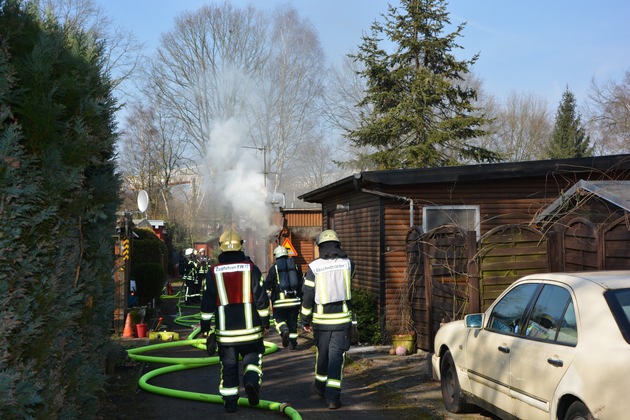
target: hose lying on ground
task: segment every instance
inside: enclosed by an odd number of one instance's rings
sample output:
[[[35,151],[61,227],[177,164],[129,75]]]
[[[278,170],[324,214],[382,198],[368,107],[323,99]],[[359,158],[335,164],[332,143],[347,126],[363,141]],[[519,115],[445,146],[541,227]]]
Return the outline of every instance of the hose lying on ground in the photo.
[[[167,342],[140,347],[127,350],[129,357],[135,360],[149,363],[164,364],[169,365],[151,371],[143,375],[139,380],[140,389],[160,395],[197,401],[223,404],[222,396],[218,395],[170,389],[149,384],[150,380],[160,375],[190,369],[218,364],[219,356],[207,357],[181,358],[145,355],[146,352],[182,346],[192,346],[206,351],[205,338],[195,339],[201,329],[197,328],[192,332],[187,340]],[[273,402],[261,399],[258,405],[251,406],[246,398],[239,398],[238,406],[266,409],[283,413],[293,420],[301,420],[301,415],[294,409],[286,403]],[[265,356],[275,352],[279,349],[275,343],[265,342]]]

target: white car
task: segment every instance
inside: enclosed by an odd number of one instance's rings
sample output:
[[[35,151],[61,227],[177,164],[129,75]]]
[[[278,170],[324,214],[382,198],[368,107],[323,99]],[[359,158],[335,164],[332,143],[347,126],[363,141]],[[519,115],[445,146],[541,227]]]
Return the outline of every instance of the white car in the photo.
[[[502,418],[539,419],[630,419],[630,271],[596,272],[534,274],[519,279],[505,290],[484,314],[467,315],[464,320],[447,323],[438,330],[431,360],[434,379],[440,380],[445,409],[455,413],[468,411],[472,405],[481,407]]]

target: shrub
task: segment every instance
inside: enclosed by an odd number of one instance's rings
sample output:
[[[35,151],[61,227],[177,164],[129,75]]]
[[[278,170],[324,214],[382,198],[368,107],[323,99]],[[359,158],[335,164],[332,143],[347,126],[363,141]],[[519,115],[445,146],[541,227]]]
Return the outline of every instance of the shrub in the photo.
[[[142,304],[146,304],[152,300],[157,299],[161,296],[163,288],[165,284],[166,276],[161,264],[155,263],[143,263],[137,265],[132,272],[136,282],[137,291]]]
[[[378,300],[373,294],[365,290],[359,289],[352,289],[352,308],[353,312],[356,316],[359,340],[360,344],[367,344],[376,345],[382,343],[382,338],[378,314]]]

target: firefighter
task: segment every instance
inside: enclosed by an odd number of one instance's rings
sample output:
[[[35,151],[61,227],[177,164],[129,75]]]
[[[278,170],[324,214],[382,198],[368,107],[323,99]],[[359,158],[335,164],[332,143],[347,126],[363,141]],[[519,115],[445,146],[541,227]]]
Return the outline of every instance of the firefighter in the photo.
[[[185,303],[187,304],[191,302],[191,297],[196,294],[195,290],[196,280],[196,267],[194,255],[194,250],[191,248],[187,248],[184,253],[185,259],[183,263],[184,265],[182,278],[184,282],[184,293]]]
[[[264,283],[264,289],[271,292],[271,298],[276,328],[282,339],[282,346],[294,351],[297,347],[297,341],[298,335],[297,326],[301,303],[303,277],[300,269],[293,258],[288,256],[288,251],[284,246],[279,246],[274,249],[274,255],[276,262],[269,270]]]
[[[262,377],[262,358],[265,351],[263,336],[269,327],[269,298],[262,286],[263,280],[261,270],[243,253],[241,236],[235,230],[228,230],[220,236],[219,245],[222,252],[218,257],[218,262],[209,268],[201,303],[201,320],[200,333],[209,334],[207,342],[209,354],[212,354],[213,341],[216,340],[221,370],[221,378],[219,389],[227,412],[236,412],[239,395],[239,357],[242,357],[243,371],[243,384],[250,406],[259,405],[259,394]],[[215,327],[214,331],[210,332],[213,316]]]
[[[314,393],[325,400],[329,409],[341,408],[341,383],[346,351],[350,349],[352,320],[351,299],[351,281],[355,271],[355,265],[341,248],[341,243],[335,231],[331,230],[323,230],[317,238],[319,257],[309,264],[304,281],[301,312],[303,325],[305,332],[313,332],[317,351],[316,358],[315,380],[311,387]]]
[[[209,260],[206,254],[205,248],[200,248],[196,261],[196,287],[198,288],[198,292],[200,296],[204,288],[205,281],[207,274],[209,266]],[[198,298],[199,302],[201,300]]]

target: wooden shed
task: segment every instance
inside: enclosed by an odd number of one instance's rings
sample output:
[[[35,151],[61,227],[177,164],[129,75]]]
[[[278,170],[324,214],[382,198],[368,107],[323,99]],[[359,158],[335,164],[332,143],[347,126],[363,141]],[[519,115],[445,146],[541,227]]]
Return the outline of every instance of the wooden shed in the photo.
[[[356,263],[357,271],[353,286],[368,290],[378,296],[382,332],[393,334],[405,328],[406,306],[412,305],[413,320],[423,338],[418,347],[429,349],[434,331],[442,318],[434,311],[431,301],[432,285],[440,286],[446,284],[454,295],[468,296],[465,307],[450,302],[452,312],[462,313],[481,309],[505,287],[504,277],[513,282],[513,275],[550,268],[546,242],[539,241],[535,219],[553,202],[580,181],[630,180],[630,154],[598,157],[430,168],[361,172],[302,195],[301,200],[322,204],[322,228],[334,228],[342,241],[342,246]],[[473,249],[469,244],[485,240],[486,246],[507,233],[518,236],[530,244],[511,253],[532,252],[526,258],[511,255],[512,265],[507,271],[491,264],[494,253],[486,250],[484,269],[473,267],[477,255],[453,253],[452,243],[459,241],[459,249]],[[422,242],[426,255],[440,249],[440,241],[447,241],[450,245],[440,258],[427,259],[429,265],[416,265],[421,274],[412,272],[415,262],[409,260],[415,254],[408,249],[410,238],[419,238],[445,226],[451,229]],[[462,286],[449,284],[457,275],[452,270],[447,274],[440,272],[441,261],[460,260],[458,266],[473,279]],[[422,299],[409,290],[411,276],[423,276]],[[480,283],[482,275],[487,276],[487,281]],[[485,299],[480,287],[485,287]]]
[[[276,243],[272,244],[272,248],[278,245],[282,245],[292,249],[289,254],[294,257],[298,265],[305,271],[307,265],[317,257],[317,250],[315,245],[315,241],[322,228],[322,214],[320,208],[300,209],[290,209],[280,208],[278,224],[283,227],[278,234]],[[272,258],[273,252],[269,252]]]

